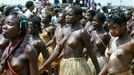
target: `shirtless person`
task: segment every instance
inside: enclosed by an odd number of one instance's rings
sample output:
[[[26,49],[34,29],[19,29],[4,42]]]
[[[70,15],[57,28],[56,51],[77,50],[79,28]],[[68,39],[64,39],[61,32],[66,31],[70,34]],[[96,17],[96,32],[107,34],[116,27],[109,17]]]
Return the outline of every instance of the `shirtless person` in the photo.
[[[68,22],[69,26],[69,27],[64,28],[63,35],[64,36],[62,40],[57,44],[53,53],[50,57],[46,62],[45,65],[44,63],[40,69],[40,71],[43,71],[47,66],[49,64],[55,59],[59,56],[62,51],[62,49],[64,53],[63,58],[60,64],[60,70],[59,75],[92,75],[89,67],[87,64],[86,60],[83,56],[83,50],[85,46],[86,48],[88,52],[87,52],[88,54],[86,55],[89,55],[93,61],[94,64],[96,69],[97,73],[99,72],[99,66],[96,58],[92,50],[92,45],[90,39],[90,37],[86,31],[80,27],[80,23],[79,22],[82,16],[82,10],[80,6],[76,5],[72,5],[68,8],[66,18],[65,20],[67,24]]]
[[[110,32],[113,37],[117,37],[116,38],[111,39],[109,46],[109,51],[106,53],[109,55],[107,63],[104,67],[102,71],[98,74],[101,75],[108,75],[106,74],[113,75],[133,75],[130,68],[131,68],[131,64],[132,60],[134,57],[134,41],[127,31],[126,26],[126,16],[125,18],[124,14],[120,13],[115,13],[117,14],[113,14],[111,20],[111,24],[109,26]]]
[[[2,34],[2,27],[4,23],[5,18],[1,16],[0,17],[0,40],[1,38],[0,43],[0,60],[1,58],[1,57],[5,49],[8,45],[9,44],[7,39],[4,38]]]
[[[106,62],[105,51],[110,40],[110,36],[109,33],[107,33],[103,27],[103,25],[105,21],[106,17],[105,17],[104,13],[96,13],[96,15],[94,17],[94,28],[95,30],[91,32],[91,40],[94,46],[94,48],[93,49],[96,56],[98,60],[100,68],[102,69],[104,66]],[[93,68],[92,65],[92,63],[90,59],[88,61],[89,66],[91,66]],[[95,69],[93,69],[91,69],[93,70]]]
[[[41,32],[41,26],[40,22],[41,24],[41,19],[39,17],[35,16],[34,16],[30,19],[32,20],[28,22],[29,26],[29,42],[32,46],[33,45],[37,52],[37,53],[39,57],[40,52],[42,54],[44,59],[47,60],[49,56],[49,54],[48,50],[47,50],[45,45],[41,38],[40,39],[39,32]],[[38,59],[38,65],[40,66],[43,64],[39,63],[43,61]],[[50,71],[49,73],[51,73]],[[49,70],[50,70],[50,69],[49,68]]]
[[[65,17],[66,15],[64,11],[57,14],[59,15],[58,18],[58,23],[57,27],[55,31],[55,33],[53,37],[46,45],[47,46],[48,46],[55,44],[59,44],[57,43],[61,41],[60,40],[63,38],[63,34],[62,33],[66,23],[65,22]],[[62,57],[63,53],[61,53],[61,55],[54,61],[57,61],[52,63],[52,68],[54,68],[54,74],[57,75],[58,75],[59,70],[58,72],[59,68],[60,60]]]
[[[25,16],[20,16],[16,14],[10,14],[6,19],[2,29],[2,33],[6,39],[7,38],[9,41],[9,45],[5,50],[2,56],[2,60],[0,61],[2,61],[0,65],[0,75],[1,75],[1,74],[5,69],[6,71],[6,75],[39,75],[38,68],[37,54],[33,46],[28,43],[27,31],[28,27],[27,20]]]

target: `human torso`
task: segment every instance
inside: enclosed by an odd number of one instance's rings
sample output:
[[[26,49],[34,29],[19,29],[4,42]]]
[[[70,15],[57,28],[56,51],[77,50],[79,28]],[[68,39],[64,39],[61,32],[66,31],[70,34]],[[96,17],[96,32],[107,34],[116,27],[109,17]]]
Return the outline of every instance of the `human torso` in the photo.
[[[63,38],[63,34],[62,34],[64,27],[60,28],[62,27],[58,26],[55,31],[56,44]]]
[[[131,47],[132,46],[131,43],[132,40],[130,39],[129,41],[122,44],[118,46],[116,44],[116,40],[113,41],[114,43],[115,44],[111,43],[112,44],[112,48],[111,46],[110,48],[109,51],[110,49],[109,55],[110,55],[108,63],[108,71],[110,74],[114,74],[122,72],[129,70],[130,70],[130,65],[133,58],[133,53]]]
[[[97,33],[96,31],[92,31],[92,36],[91,40],[94,46],[94,51],[97,57],[101,56],[105,56],[104,55],[107,45],[108,44],[106,39],[110,39],[106,37],[108,36],[106,32]],[[109,35],[109,37],[110,37],[110,36]]]
[[[28,62],[29,62],[28,58],[25,52],[26,48],[22,47],[21,47],[17,49],[14,54],[12,54],[8,60],[11,65],[12,69],[17,73],[20,75],[30,75],[29,72],[29,66]],[[11,69],[9,69],[9,66],[7,61],[6,70],[6,75],[13,75],[13,72],[12,74]],[[7,50],[7,54],[6,55],[8,54],[8,50],[9,46],[6,50]]]
[[[81,29],[79,28],[77,29],[76,27],[76,30],[72,31],[70,35],[65,44],[64,51],[64,57],[67,58],[81,58],[82,57],[83,47],[84,49],[83,42],[80,40],[83,40],[79,37],[81,37],[80,34]]]
[[[29,37],[29,43],[34,46],[38,55],[39,55],[40,51],[39,47],[41,42],[42,44],[43,42],[39,36],[35,36],[37,37]]]
[[[50,27],[44,28],[42,30],[42,34],[41,32],[40,36],[44,43],[45,43],[49,42],[52,38],[51,34],[52,34],[51,30],[54,28],[52,26],[48,26]]]
[[[85,29],[90,33],[94,30],[93,23],[93,22],[88,21],[86,24]]]

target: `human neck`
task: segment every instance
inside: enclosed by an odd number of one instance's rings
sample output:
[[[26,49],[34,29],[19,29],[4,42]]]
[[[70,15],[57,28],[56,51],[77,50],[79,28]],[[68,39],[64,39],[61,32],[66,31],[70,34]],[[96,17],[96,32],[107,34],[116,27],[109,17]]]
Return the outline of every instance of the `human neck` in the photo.
[[[71,25],[72,28],[76,27],[81,23],[78,22],[76,22],[72,24]]]
[[[64,27],[65,23],[61,23],[60,26],[61,28]]]
[[[42,23],[44,24],[43,28],[50,26],[50,24],[48,23]]]
[[[131,38],[128,32],[126,31],[123,32],[125,33],[122,33],[119,37],[120,40],[125,40],[129,38]]]
[[[9,42],[10,40],[10,45],[13,46],[15,46],[20,39],[21,38],[17,38],[15,39],[10,39]]]
[[[99,27],[96,27],[96,31],[98,32],[103,31],[105,30],[100,26],[97,26]]]

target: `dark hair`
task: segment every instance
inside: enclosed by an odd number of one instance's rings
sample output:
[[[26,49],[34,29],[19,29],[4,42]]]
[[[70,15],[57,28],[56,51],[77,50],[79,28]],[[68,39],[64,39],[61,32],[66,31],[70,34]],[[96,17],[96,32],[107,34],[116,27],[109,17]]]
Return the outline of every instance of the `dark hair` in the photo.
[[[103,9],[102,10],[106,13],[108,13],[108,8],[109,7],[105,6],[101,8]]]
[[[88,10],[88,13],[92,15],[94,17],[96,13],[94,10]]]
[[[33,16],[31,20],[33,27],[38,28],[39,32],[41,32],[41,21],[40,17],[36,16]]]
[[[68,8],[71,8],[74,12],[76,16],[81,16],[80,20],[82,17],[82,8],[78,5],[72,5]]]
[[[52,15],[50,12],[45,12],[46,16],[47,15],[49,22],[51,21]]]
[[[98,20],[102,23],[104,23],[106,19],[105,15],[103,14],[105,13],[99,13],[101,12],[98,13],[95,15]]]
[[[66,11],[65,10],[61,12],[63,17],[65,18],[66,14]]]
[[[116,13],[112,15],[111,18],[111,23],[122,25],[124,22],[126,25],[127,20],[124,14],[122,13]]]
[[[14,12],[9,15],[12,15],[17,18],[18,18],[18,24],[17,24],[20,30],[19,34],[20,34],[21,37],[23,37],[27,34],[28,30],[27,32],[28,28],[28,21],[26,17],[27,16],[21,15],[19,15],[15,12]]]
[[[34,3],[31,1],[27,1],[25,7],[26,5],[27,10],[28,9],[32,6],[33,6]]]

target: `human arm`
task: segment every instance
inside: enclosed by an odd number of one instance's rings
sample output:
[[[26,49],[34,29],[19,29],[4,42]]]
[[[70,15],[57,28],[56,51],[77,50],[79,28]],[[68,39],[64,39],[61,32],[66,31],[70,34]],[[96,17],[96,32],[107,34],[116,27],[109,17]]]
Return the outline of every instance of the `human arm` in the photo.
[[[103,68],[98,75],[107,75],[108,74],[108,70],[107,67],[108,69],[108,64],[106,63]]]
[[[53,35],[53,38],[46,44],[46,48],[47,47],[53,44],[54,42],[55,44],[55,37]]]
[[[90,40],[90,36],[85,30],[81,30],[81,37],[85,46],[87,50],[87,55],[90,56],[95,67],[97,74],[100,72],[100,68],[96,57],[94,53],[93,54],[92,44]]]
[[[2,56],[0,64],[0,75],[2,74],[5,68],[5,65],[2,65],[6,63],[5,62],[3,63],[4,58],[5,59],[7,51],[5,50],[3,54],[2,55]]]
[[[51,63],[59,56],[61,52],[60,47],[59,45],[56,45],[54,52],[52,54],[48,59],[39,69],[40,73],[41,73],[46,70],[44,69],[49,66],[47,65],[51,65],[49,64]]]
[[[47,65],[48,65],[58,57],[62,51],[63,48],[66,41],[68,37],[69,36],[64,36],[62,40],[58,43],[57,44],[54,50],[54,51],[47,61],[40,67],[40,72],[44,71],[45,67],[47,67]]]
[[[27,57],[28,57],[29,63],[29,71],[30,75],[39,75],[38,66],[38,56],[36,51],[32,45],[28,45],[24,48],[26,49],[24,50]]]

